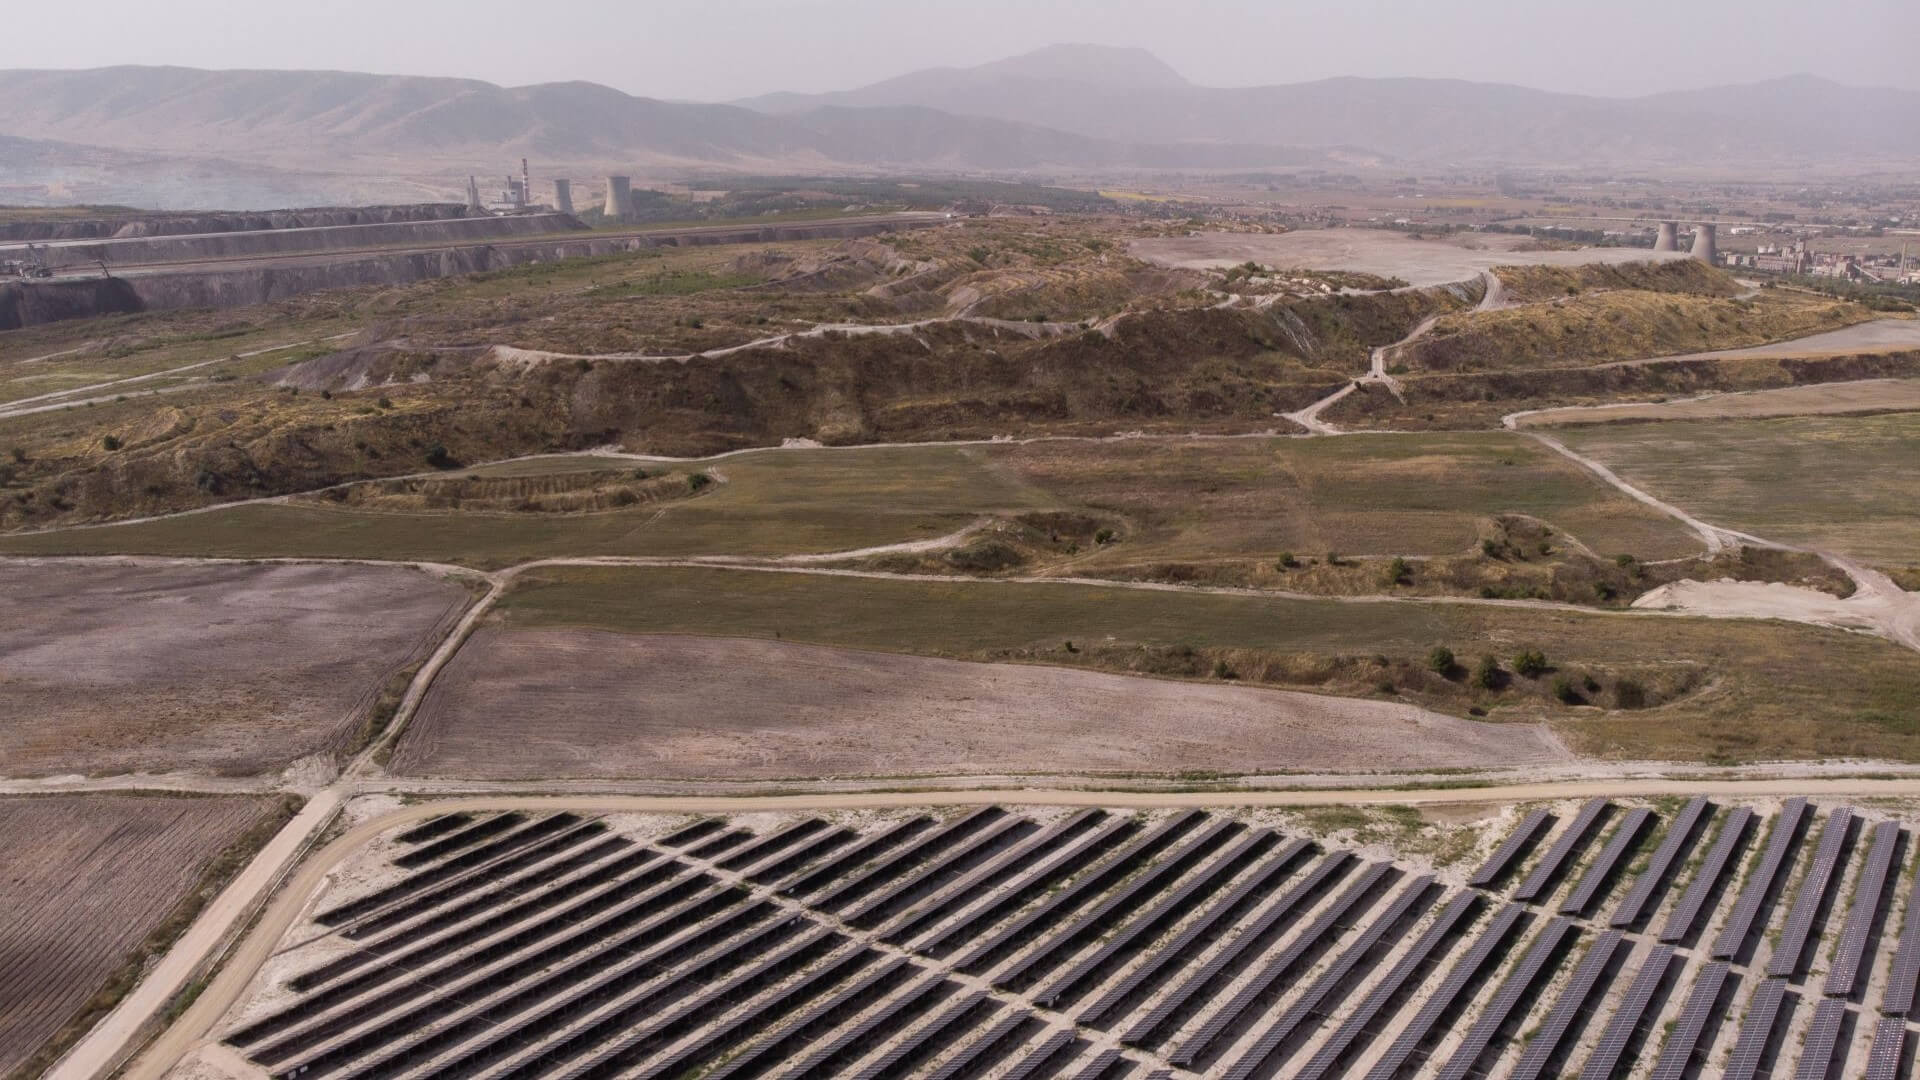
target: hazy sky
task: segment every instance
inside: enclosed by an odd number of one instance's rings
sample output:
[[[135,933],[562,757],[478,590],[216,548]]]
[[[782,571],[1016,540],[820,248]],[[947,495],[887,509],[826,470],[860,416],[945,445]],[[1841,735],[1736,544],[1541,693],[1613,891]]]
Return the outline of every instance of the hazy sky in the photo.
[[[584,78],[654,97],[721,100],[776,90],[816,91],[848,88],[922,67],[981,63],[1057,41],[1146,46],[1195,82],[1219,86],[1260,85],[1342,75],[1456,77],[1619,96],[1810,72],[1848,83],[1920,89],[1920,0],[1183,0],[461,0],[89,0],[79,9],[43,0],[5,0],[0,68],[164,64],[204,67],[322,68],[477,77],[507,85]]]

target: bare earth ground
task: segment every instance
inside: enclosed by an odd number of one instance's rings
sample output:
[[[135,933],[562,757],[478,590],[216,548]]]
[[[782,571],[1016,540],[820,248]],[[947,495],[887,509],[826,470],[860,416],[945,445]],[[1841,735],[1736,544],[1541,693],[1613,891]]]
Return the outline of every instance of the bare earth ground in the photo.
[[[7,775],[207,769],[231,773],[277,769],[302,756],[340,749],[390,673],[421,657],[470,599],[461,586],[408,569],[329,566],[188,565],[8,561],[0,567],[0,767]]]
[[[1875,379],[1851,382],[1819,384],[1758,391],[1717,394],[1660,402],[1639,402],[1614,405],[1578,406],[1514,413],[1509,426],[1523,428],[1568,424],[1647,420],[1737,419],[1891,411],[1920,410],[1920,379]]]
[[[267,800],[245,797],[182,798],[92,794],[0,800],[0,927],[0,1077],[13,1072],[87,1000],[198,880],[205,863],[235,840],[260,815]]]
[[[1910,349],[1920,346],[1920,320],[1888,318],[1861,323],[1839,329],[1757,346],[1687,354],[1660,359],[1680,361],[1743,356],[1806,356]]]
[[[1219,269],[1251,261],[1282,268],[1353,271],[1403,279],[1416,286],[1465,281],[1494,266],[1542,264],[1560,266],[1650,261],[1686,257],[1682,254],[1661,255],[1639,248],[1586,248],[1562,251],[1516,250],[1534,242],[1525,236],[1492,234],[1423,239],[1392,231],[1368,229],[1327,229],[1273,235],[1226,233],[1206,233],[1185,237],[1136,239],[1129,245],[1130,255],[1151,263],[1181,269]]]
[[[1206,686],[1025,665],[981,664],[756,641],[582,631],[484,629],[475,634],[437,680],[392,757],[393,772],[501,779],[564,777],[737,778],[1053,770],[1102,771],[1393,769],[1569,761],[1571,755],[1542,726],[1476,724],[1402,705],[1242,687]]]

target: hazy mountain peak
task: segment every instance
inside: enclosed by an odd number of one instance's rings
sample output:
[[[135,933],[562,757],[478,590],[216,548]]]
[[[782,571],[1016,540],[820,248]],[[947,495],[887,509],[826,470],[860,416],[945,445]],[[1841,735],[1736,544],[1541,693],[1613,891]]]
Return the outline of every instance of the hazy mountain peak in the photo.
[[[1066,81],[1098,86],[1149,89],[1187,87],[1192,84],[1177,71],[1145,48],[1066,43],[1050,45],[1027,53],[978,66],[969,70],[980,75]]]

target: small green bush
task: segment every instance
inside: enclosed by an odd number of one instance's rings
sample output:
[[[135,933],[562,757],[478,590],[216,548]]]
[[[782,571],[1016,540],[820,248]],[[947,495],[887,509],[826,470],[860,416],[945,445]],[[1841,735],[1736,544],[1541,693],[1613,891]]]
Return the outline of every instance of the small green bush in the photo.
[[[1562,703],[1569,705],[1584,704],[1584,699],[1572,681],[1564,675],[1555,679],[1552,688],[1553,695]]]
[[[1109,527],[1104,527],[1096,531],[1094,538],[1094,542],[1098,545],[1105,545],[1114,541],[1116,537],[1115,530]]]
[[[1396,556],[1390,562],[1384,575],[1385,583],[1390,587],[1409,584],[1412,576],[1412,567],[1405,558]]]
[[[1473,686],[1485,690],[1497,690],[1504,684],[1504,674],[1496,657],[1489,654],[1482,657],[1476,665],[1473,675]]]
[[[1299,562],[1294,553],[1287,551],[1281,553],[1276,561],[1276,568],[1282,570],[1287,570],[1295,568],[1299,566]]]
[[[698,492],[711,485],[714,481],[712,476],[703,472],[691,474],[688,479],[689,492]]]
[[[1429,653],[1427,657],[1427,665],[1430,670],[1443,676],[1450,676],[1456,665],[1456,658],[1452,650],[1444,646],[1435,646]]]
[[[1528,649],[1513,657],[1513,669],[1519,674],[1528,678],[1537,678],[1546,673],[1550,668],[1548,661],[1543,652],[1537,649]]]
[[[119,451],[122,447],[122,442],[117,436],[109,434],[104,436],[101,441],[101,445],[103,449],[109,452]]]

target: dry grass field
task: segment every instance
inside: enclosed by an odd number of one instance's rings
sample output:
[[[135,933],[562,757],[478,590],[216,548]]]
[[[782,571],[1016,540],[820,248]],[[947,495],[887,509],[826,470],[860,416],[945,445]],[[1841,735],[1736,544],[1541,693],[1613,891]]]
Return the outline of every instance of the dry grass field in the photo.
[[[1632,483],[1707,520],[1775,540],[1826,549],[1892,568],[1912,566],[1920,559],[1920,414],[1903,413],[1874,416],[1698,421],[1570,427],[1557,433],[1568,445],[1603,462]]]
[[[1920,379],[1870,379],[1857,381],[1712,395],[1668,401],[1544,410],[1519,417],[1516,422],[1521,428],[1559,425],[1674,420],[1760,419],[1773,417],[1853,414],[1920,410]]]
[[[319,566],[81,564],[0,562],[0,694],[8,703],[0,718],[0,756],[9,775],[191,770],[246,774],[279,769],[305,755],[344,752],[361,735],[376,697],[392,675],[423,658],[472,597],[465,587],[405,569]]]
[[[1075,569],[1091,572],[1142,561],[1336,552],[1353,556],[1442,555],[1464,552],[1479,544],[1481,520],[1496,513],[1535,516],[1605,555],[1628,551],[1650,560],[1695,554],[1699,542],[1672,520],[1626,498],[1533,441],[1504,432],[1420,436],[1356,435],[1334,439],[1215,440],[1144,440],[1105,444],[1035,443],[994,450],[994,458],[1028,482],[1075,507],[1121,514],[1130,527],[1124,541],[1074,563]]]
[[[1034,665],[980,664],[774,642],[566,630],[489,630],[478,632],[441,675],[399,743],[390,766],[403,774],[521,780],[569,777],[677,779],[772,779],[839,776],[1289,770],[1359,771],[1547,764],[1570,758],[1540,726],[1478,724],[1396,702],[1364,701],[1224,684],[1202,686]]]
[[[1575,750],[1610,757],[1743,760],[1856,756],[1920,760],[1920,668],[1904,648],[1863,636],[1784,623],[1585,613],[1506,606],[1390,602],[1356,603],[1081,585],[889,580],[701,569],[555,568],[525,578],[501,601],[504,624],[513,628],[573,627],[784,640],[975,660],[1032,662],[1199,679],[1219,679],[1398,700],[1458,713],[1481,707],[1495,720],[1549,720]],[[1460,670],[1443,677],[1427,669],[1429,649],[1450,647],[1464,669],[1486,654],[1506,660],[1526,648],[1542,649],[1554,670],[1538,680],[1514,676],[1496,690],[1477,690]],[[1581,705],[1561,704],[1551,688],[1561,675]]]
[[[119,992],[135,973],[124,970],[130,954],[169,923],[176,932],[186,924],[182,904],[196,905],[211,893],[210,864],[264,818],[272,800],[248,797],[169,797],[87,794],[0,799],[0,930],[0,1077],[26,1079],[51,1062],[50,1040],[77,1035],[77,1021]]]

